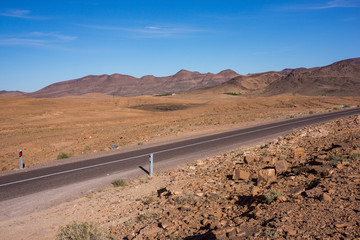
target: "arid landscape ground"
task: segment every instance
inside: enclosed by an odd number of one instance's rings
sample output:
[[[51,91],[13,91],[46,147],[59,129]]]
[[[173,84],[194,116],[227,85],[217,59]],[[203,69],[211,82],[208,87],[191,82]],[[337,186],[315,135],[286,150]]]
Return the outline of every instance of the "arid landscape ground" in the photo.
[[[200,159],[192,164],[183,165],[166,172],[159,172],[152,178],[146,178],[127,180],[119,187],[109,187],[100,191],[90,192],[85,196],[44,210],[2,221],[0,227],[3,239],[54,239],[60,227],[69,224],[88,222],[98,226],[97,236],[101,239],[240,239],[248,238],[253,239],[305,238],[320,239],[355,239],[360,237],[360,204],[359,180],[360,146],[360,116],[354,116],[299,130],[293,130],[292,134],[259,144],[250,148],[235,149],[231,152],[205,159]],[[357,99],[329,98],[298,98],[280,97],[272,100],[272,108],[261,107],[255,112],[241,110],[243,116],[257,120],[271,120],[271,113],[278,109],[280,118],[331,110],[336,107],[336,100],[352,105]],[[184,123],[182,118],[172,118],[163,113],[164,119],[170,119],[174,122],[162,134],[175,136],[179,131],[170,130]],[[236,99],[232,108],[229,99],[225,98],[221,101],[229,101],[227,105],[217,105],[218,108],[230,105],[228,112],[246,104],[246,100]],[[181,135],[188,129],[194,130],[205,119],[198,115],[194,115],[196,120],[182,130]],[[269,99],[253,99],[254,107],[269,103]],[[82,138],[85,146],[96,147],[87,142],[95,137]],[[96,99],[106,106],[109,99]],[[114,125],[108,124],[108,131],[114,130]],[[147,123],[160,127],[147,118]],[[240,121],[223,126],[236,126]],[[82,130],[93,131],[90,125]],[[220,115],[212,121],[221,121]],[[180,110],[186,112],[189,118],[190,110]],[[293,106],[285,105],[284,99]],[[17,101],[35,101],[21,99]],[[43,133],[46,140],[48,133]],[[102,142],[106,145],[106,137]],[[197,99],[197,105],[202,103]]]
[[[347,107],[359,105],[360,97],[324,97],[284,96],[248,98],[223,94],[191,94],[160,97],[148,96],[129,98],[120,98],[93,94],[80,97],[70,97],[47,99],[19,98],[0,98],[0,169],[4,171],[19,168],[18,151],[22,149],[24,162],[27,167],[37,164],[56,160],[61,153],[73,156],[109,150],[131,145],[140,145],[168,138],[206,133],[235,128],[309,114],[332,111],[342,105]]]

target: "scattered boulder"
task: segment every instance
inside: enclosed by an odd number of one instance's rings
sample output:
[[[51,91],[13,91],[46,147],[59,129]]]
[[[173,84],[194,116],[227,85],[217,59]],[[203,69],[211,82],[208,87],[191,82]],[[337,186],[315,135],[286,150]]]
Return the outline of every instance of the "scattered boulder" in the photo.
[[[321,198],[321,200],[326,201],[332,201],[332,198],[326,193],[322,193]]]
[[[248,180],[250,177],[250,173],[244,170],[239,169],[235,169],[233,175],[233,180]]]
[[[301,159],[305,157],[305,149],[303,148],[296,148],[294,151],[294,159]]]
[[[279,160],[275,162],[275,169],[277,174],[280,174],[286,172],[288,169],[288,165],[286,161],[284,160]]]
[[[277,178],[276,179],[275,169],[273,168],[266,168],[261,170],[260,170],[258,174],[257,183],[258,186],[267,186],[269,185],[273,182],[275,182]]]
[[[245,163],[250,164],[254,162],[255,161],[255,157],[250,155],[246,155],[244,158]]]

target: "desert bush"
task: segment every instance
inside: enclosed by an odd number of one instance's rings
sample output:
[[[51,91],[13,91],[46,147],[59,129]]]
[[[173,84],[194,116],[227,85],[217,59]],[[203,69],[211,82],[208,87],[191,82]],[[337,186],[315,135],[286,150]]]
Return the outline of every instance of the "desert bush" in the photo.
[[[243,95],[240,93],[228,92],[223,94],[229,95],[238,96],[239,95]]]
[[[65,159],[71,157],[71,154],[65,153],[63,152],[61,153],[57,156],[58,161],[60,159]]]
[[[145,205],[149,205],[153,202],[153,198],[151,197],[149,197],[147,198],[143,201],[144,206]]]
[[[91,223],[84,222],[82,223],[73,222],[63,227],[60,227],[56,236],[56,240],[98,240],[107,239],[106,234],[98,228],[98,226]]]
[[[265,202],[269,203],[269,204],[277,199],[278,197],[283,195],[283,192],[272,191],[266,195],[265,196]]]
[[[350,159],[354,161],[359,161],[360,159],[360,153],[353,153],[350,155]]]
[[[310,110],[312,111],[309,111],[309,114],[314,114],[314,111]]]
[[[331,154],[329,158],[329,164],[334,167],[335,167],[341,162],[345,160],[345,158],[343,154]]]
[[[156,212],[150,213],[151,212],[147,212],[142,214],[141,214],[137,217],[137,221],[140,222],[144,221],[148,219],[155,219],[160,217],[160,213]]]
[[[125,181],[122,179],[116,179],[118,180],[114,180],[112,183],[113,186],[116,187],[123,187],[127,185],[126,181]]]

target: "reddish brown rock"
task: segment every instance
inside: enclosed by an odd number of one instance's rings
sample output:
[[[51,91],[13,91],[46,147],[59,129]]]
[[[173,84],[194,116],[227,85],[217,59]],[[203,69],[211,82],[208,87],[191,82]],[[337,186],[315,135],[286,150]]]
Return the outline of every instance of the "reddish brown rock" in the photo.
[[[288,169],[288,165],[286,161],[284,160],[279,160],[275,162],[275,169],[277,174],[280,174],[286,172]]]
[[[235,169],[233,175],[233,179],[236,180],[248,180],[250,177],[250,173],[244,170],[239,169]]]
[[[259,171],[258,176],[257,182],[258,186],[262,186],[264,185],[266,186],[276,181],[276,177],[275,170],[274,168],[266,168]]]
[[[254,162],[255,161],[255,157],[250,155],[248,155],[244,157],[244,159],[245,163],[250,164]]]
[[[294,151],[294,159],[300,159],[305,157],[305,149],[303,148],[296,148]]]

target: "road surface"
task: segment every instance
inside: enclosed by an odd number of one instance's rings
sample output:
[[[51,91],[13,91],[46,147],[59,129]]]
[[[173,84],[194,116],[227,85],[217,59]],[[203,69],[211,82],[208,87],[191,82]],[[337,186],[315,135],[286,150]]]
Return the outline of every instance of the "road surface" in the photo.
[[[92,180],[106,176],[141,168],[148,168],[149,156],[150,152],[154,154],[154,163],[155,169],[162,164],[171,162],[175,159],[187,159],[199,153],[215,154],[221,152],[229,147],[239,147],[247,142],[265,138],[271,136],[289,131],[295,128],[300,128],[305,126],[324,122],[349,115],[360,114],[360,108],[346,110],[291,119],[279,122],[221,133],[191,139],[123,153],[116,154],[109,156],[96,158],[84,161],[70,163],[62,165],[38,169],[30,171],[17,171],[17,173],[6,175],[0,177],[0,202],[6,201],[28,195],[44,191],[64,187],[76,183]]]

